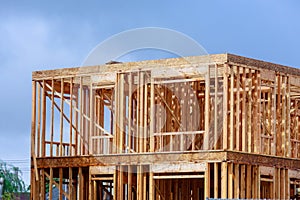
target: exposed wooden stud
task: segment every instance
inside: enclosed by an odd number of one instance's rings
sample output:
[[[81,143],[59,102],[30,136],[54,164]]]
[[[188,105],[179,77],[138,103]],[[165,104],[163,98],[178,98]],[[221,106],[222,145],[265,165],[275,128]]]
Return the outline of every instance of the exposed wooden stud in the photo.
[[[218,67],[215,63],[214,72],[215,70],[214,77],[215,81],[214,90],[214,145],[213,143],[214,149],[218,149],[218,141],[219,137],[218,122],[219,121],[218,118],[219,118],[218,115],[218,86],[219,88],[218,83]]]
[[[132,103],[133,99],[132,98],[133,94],[132,87],[133,85],[132,74],[131,72],[128,76],[128,108],[127,107],[128,111],[128,149],[129,147],[128,151],[130,154],[130,149],[133,149],[133,144],[135,143],[132,143],[132,138],[136,136],[133,133],[132,128],[133,119],[132,114]],[[151,118],[151,122],[153,120],[154,118]],[[129,194],[130,196],[128,197],[131,197],[131,193]],[[131,192],[131,187],[130,190]]]
[[[84,186],[84,180],[82,171],[82,167],[79,167],[78,172],[79,183],[78,188],[79,188],[78,191],[79,195],[78,193],[79,200],[83,200],[84,198],[84,193],[83,195],[84,190],[83,192]]]
[[[32,81],[32,108],[31,129],[31,158],[33,158],[36,153],[36,148],[35,150],[36,144],[36,89],[37,91],[36,86],[37,85],[35,81]],[[33,173],[32,175],[34,175]]]
[[[257,129],[257,139],[256,143],[257,147],[256,152],[260,153],[262,152],[261,147],[261,142],[262,144],[261,137],[261,133],[262,119],[261,112],[262,114],[261,104],[262,98],[261,96],[262,92],[261,83],[261,72],[257,70],[257,88],[257,102],[258,106],[257,123],[256,125]]]
[[[45,199],[45,190],[46,192],[45,187],[45,178],[44,169],[41,169],[40,172],[40,177],[41,175],[40,182],[41,180],[40,197],[41,199]]]
[[[83,93],[84,95],[83,88],[83,79],[80,75],[80,81],[79,79],[80,85],[79,93],[80,103],[80,117],[79,121],[80,125],[79,140],[79,145],[78,147],[79,155],[84,155],[83,148],[84,144],[83,146],[84,141],[83,136],[84,128],[83,126],[84,122],[83,113],[84,115],[83,110],[83,105],[84,107],[83,99],[84,101]]]
[[[53,168],[50,168],[50,172],[49,185],[49,199],[52,199],[53,191]]]
[[[252,120],[253,118],[252,125],[253,123],[252,132],[253,137],[252,144],[252,151],[256,153],[260,152],[258,151],[260,145],[259,140],[259,139],[261,136],[259,133],[261,132],[257,130],[261,128],[261,124],[258,120],[258,115],[260,115],[259,111],[258,93],[259,92],[258,87],[258,72],[256,69],[252,77],[253,87],[254,87],[252,95],[253,101],[253,111],[252,116],[253,114]]]
[[[246,197],[246,167],[243,163],[241,166],[241,170],[240,185],[240,197],[241,199],[245,199]]]
[[[211,166],[210,168],[211,164],[210,163],[206,163],[205,179],[205,186],[204,184],[205,192],[205,198],[210,198],[210,178]]]
[[[247,200],[249,198],[251,198],[252,189],[251,185],[252,179],[252,175],[251,177],[252,172],[251,167],[252,169],[251,165],[246,165],[246,196]]]
[[[63,200],[63,168],[59,168],[59,200]]]
[[[234,197],[235,199],[239,199],[240,197],[239,198],[240,194],[240,175],[239,164],[234,164]]]
[[[248,147],[247,144],[247,118],[246,101],[246,69],[247,68],[243,67],[242,82],[242,150],[243,152],[247,152]]]
[[[55,93],[54,86],[54,81],[52,78],[51,83],[51,88],[52,92],[51,97],[51,117],[50,132],[51,130],[50,137],[50,157],[54,156],[53,155],[53,147],[54,131],[54,97]]]
[[[233,186],[233,170],[234,166],[233,163],[228,163],[228,197],[229,199],[233,199],[233,193],[234,189]]]
[[[235,105],[234,98],[234,81],[235,79],[234,66],[230,66],[230,102],[229,100],[230,104],[230,135],[229,139],[230,139],[229,145],[229,149],[232,150],[234,150],[235,139],[234,124],[234,103]]]
[[[221,186],[222,184],[221,191],[221,198],[227,199],[225,198],[227,198],[227,172],[228,174],[227,169],[227,162],[222,162],[221,165]]]
[[[224,150],[228,149],[228,76],[227,71],[229,67],[228,64],[224,64],[224,68],[223,77],[224,81],[223,82],[223,96],[224,94],[223,101],[223,148]]]
[[[247,85],[249,89],[247,97],[248,98],[248,102],[247,119],[247,123],[248,125],[247,130],[247,134],[248,138],[247,139],[248,143],[248,147],[247,148],[249,153],[252,152],[253,142],[252,138],[253,136],[253,132],[252,128],[253,126],[253,122],[252,117],[253,119],[252,112],[252,107],[253,103],[252,98],[252,71],[253,70],[249,69],[248,78],[248,85]]]
[[[132,195],[132,191],[133,183],[132,185],[133,180],[132,175],[133,177],[133,172],[132,168],[133,168],[132,166],[128,166],[128,199],[132,199],[133,198]],[[151,183],[150,186],[148,187],[151,187]],[[151,194],[151,189],[150,192]],[[154,200],[153,198],[152,200]]]
[[[73,192],[73,172],[72,167],[69,167],[69,183],[68,187],[69,195],[69,199],[72,200],[74,195]]]
[[[209,144],[210,126],[210,67],[208,66],[207,72],[205,76],[205,130],[204,141],[204,145],[203,149],[206,150],[209,148]],[[183,150],[182,147],[181,149]]]
[[[236,76],[236,87],[237,91],[236,96],[236,109],[235,113],[236,113],[235,119],[236,127],[236,150],[241,150],[242,140],[240,132],[240,70],[239,66],[236,66],[237,75]]]
[[[64,125],[63,121],[64,119],[63,115],[64,113],[64,80],[62,77],[61,82],[61,90],[60,88],[61,92],[61,96],[60,113],[60,139],[59,152],[59,156],[64,156],[63,153],[63,143],[64,131],[64,127],[63,129]]]
[[[73,144],[73,78],[71,78],[70,81],[70,115],[69,113],[70,117],[70,121],[69,124],[70,122],[69,133],[70,131],[69,136],[69,155],[72,156],[73,154],[73,148],[72,150]]]
[[[155,111],[156,113],[155,106],[155,91],[154,86],[155,88],[154,81],[154,80],[151,76],[151,80],[150,99],[151,97],[150,104],[150,116],[151,114],[150,121],[150,152],[154,152],[155,144],[154,134],[155,128]]]
[[[42,124],[41,141],[41,156],[45,157],[46,155],[45,136],[46,138],[46,85],[45,81],[43,81],[42,96]]]
[[[286,145],[285,143],[286,149],[286,157],[291,157],[291,116],[291,103],[290,92],[291,94],[290,87],[290,78],[291,77],[287,76],[286,87],[286,96],[287,100],[286,111]]]
[[[218,177],[219,171],[219,163],[214,163],[214,198],[218,198],[219,194],[218,196],[219,188],[219,175]]]
[[[37,83],[37,110],[38,108],[37,115],[38,115],[37,118],[37,129],[36,136],[37,138],[36,145],[37,143],[36,148],[37,146],[36,151],[36,156],[39,157],[41,156],[41,88],[40,83]]]
[[[277,135],[276,137],[277,129],[276,125],[277,111],[277,97],[276,99],[277,91],[277,75],[274,80],[273,89],[272,100],[273,98],[272,105],[273,108],[272,111],[272,129],[271,133],[273,137],[273,144],[272,151],[272,155],[277,155]],[[275,183],[274,184],[275,186]]]
[[[94,93],[92,81],[91,82],[89,86],[89,116],[90,118],[89,123],[90,121],[89,126],[89,132],[87,140],[89,145],[88,144],[88,149],[92,147],[92,141],[91,136],[94,135],[94,129],[95,125],[94,118]],[[93,150],[89,150],[89,154],[92,154]]]

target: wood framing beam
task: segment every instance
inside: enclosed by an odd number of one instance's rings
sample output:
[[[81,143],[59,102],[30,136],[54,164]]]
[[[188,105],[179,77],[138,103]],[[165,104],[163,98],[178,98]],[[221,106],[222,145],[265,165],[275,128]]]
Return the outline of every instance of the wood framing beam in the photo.
[[[102,165],[116,165],[120,164],[125,165],[133,165],[141,163],[146,164],[156,163],[159,164],[174,162],[174,163],[179,162],[187,161],[187,160],[195,162],[220,161],[226,160],[239,163],[249,164],[253,164],[272,167],[274,166],[278,167],[282,167],[290,169],[299,169],[300,163],[299,159],[284,158],[278,157],[273,157],[269,155],[262,155],[230,151],[199,151],[201,152],[179,153],[181,152],[163,153],[148,153],[136,155],[136,154],[127,155],[121,154],[117,154],[98,156],[89,156],[57,157],[49,159],[50,158],[37,158],[37,168],[58,167],[80,167]]]
[[[226,160],[226,152],[218,151],[201,151],[203,152],[181,153],[183,152],[163,153],[151,153],[137,154],[117,154],[98,156],[84,156],[62,157],[57,157],[49,159],[50,158],[37,158],[37,164],[38,168],[59,167],[82,167],[93,166],[100,165],[98,166],[111,165],[120,165],[118,164],[127,165],[133,165],[141,163],[145,164],[158,163],[182,162],[187,160],[191,160],[195,162],[214,161]]]

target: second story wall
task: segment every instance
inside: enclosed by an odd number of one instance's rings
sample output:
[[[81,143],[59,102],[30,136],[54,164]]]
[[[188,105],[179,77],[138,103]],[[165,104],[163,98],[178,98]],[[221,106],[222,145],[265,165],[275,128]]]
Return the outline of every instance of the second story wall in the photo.
[[[50,76],[41,76],[33,79],[32,152],[38,157],[73,156],[130,153],[220,150],[224,149],[254,153],[300,158],[300,136],[299,132],[300,98],[300,82],[298,76],[263,68],[228,62],[216,62],[208,64],[195,63],[172,63],[164,67],[151,66],[147,68],[127,68],[120,70],[102,71],[67,73],[67,69]]]

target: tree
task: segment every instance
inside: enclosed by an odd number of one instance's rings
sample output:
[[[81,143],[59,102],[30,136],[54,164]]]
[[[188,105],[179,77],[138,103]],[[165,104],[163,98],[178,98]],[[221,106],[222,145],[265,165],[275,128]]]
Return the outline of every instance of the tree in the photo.
[[[3,200],[6,199],[12,199],[14,198],[14,194],[19,193],[27,191],[26,190],[25,184],[21,177],[22,173],[20,169],[19,168],[12,165],[10,165],[0,160],[0,178],[1,176],[4,180],[3,185]]]

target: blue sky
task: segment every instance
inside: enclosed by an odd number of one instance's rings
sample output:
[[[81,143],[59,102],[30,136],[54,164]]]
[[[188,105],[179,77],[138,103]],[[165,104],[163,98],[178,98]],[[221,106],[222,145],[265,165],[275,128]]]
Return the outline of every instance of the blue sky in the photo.
[[[23,169],[26,182],[29,183],[29,163],[31,107],[31,71],[38,70],[78,66],[82,63],[90,51],[98,44],[110,36],[129,29],[145,27],[160,27],[172,29],[183,33],[194,39],[204,47],[208,53],[223,53],[227,52],[296,67],[300,67],[299,47],[300,43],[300,0],[242,0],[172,1],[161,1],[157,0],[147,1],[62,1],[8,1],[0,0],[0,95],[0,111],[1,115],[0,126],[0,159],[10,161]],[[129,57],[134,60],[149,59],[155,59],[154,55],[139,54]],[[163,52],[159,57],[168,56]]]

